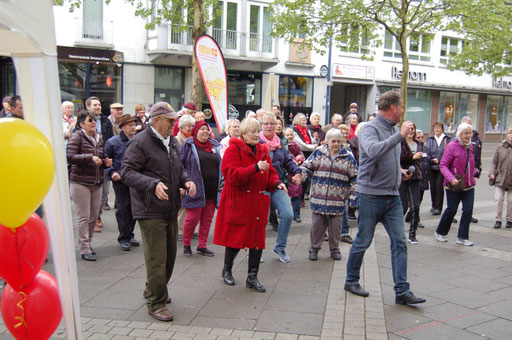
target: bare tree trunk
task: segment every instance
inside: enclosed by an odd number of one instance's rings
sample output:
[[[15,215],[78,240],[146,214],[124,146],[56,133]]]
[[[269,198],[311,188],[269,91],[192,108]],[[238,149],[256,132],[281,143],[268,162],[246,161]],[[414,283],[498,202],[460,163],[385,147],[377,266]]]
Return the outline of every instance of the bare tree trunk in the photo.
[[[192,56],[192,102],[195,103],[199,110],[202,110],[202,104],[203,84],[200,73],[195,54],[193,51]],[[194,46],[197,39],[202,35],[206,33],[206,30],[204,24],[204,13],[203,0],[194,0],[194,27],[192,31],[192,35]]]
[[[401,49],[402,63],[401,86],[401,93],[403,100],[403,110],[404,112],[401,118],[400,125],[406,120],[407,112],[407,97],[408,81],[409,65],[409,61],[407,47],[407,40],[408,34],[402,34],[399,42]]]

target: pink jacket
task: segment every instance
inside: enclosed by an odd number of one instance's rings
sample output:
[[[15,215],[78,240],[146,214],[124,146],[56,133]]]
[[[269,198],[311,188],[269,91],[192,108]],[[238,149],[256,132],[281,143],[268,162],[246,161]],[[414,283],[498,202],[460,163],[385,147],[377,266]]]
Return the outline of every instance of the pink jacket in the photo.
[[[460,144],[458,140],[454,140],[447,145],[443,154],[440,164],[440,170],[444,177],[443,185],[446,186],[448,182],[455,178],[455,174],[463,175],[467,159],[467,150]],[[474,155],[473,151],[473,147],[471,144],[469,155],[469,164],[466,171],[465,180],[466,187],[471,187],[476,184],[475,177]]]

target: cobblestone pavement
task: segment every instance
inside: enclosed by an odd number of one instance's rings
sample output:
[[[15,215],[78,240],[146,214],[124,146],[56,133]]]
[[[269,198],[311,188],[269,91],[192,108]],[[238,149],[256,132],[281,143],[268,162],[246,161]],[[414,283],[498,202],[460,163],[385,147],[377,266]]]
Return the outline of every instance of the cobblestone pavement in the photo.
[[[177,263],[168,289],[173,300],[169,307],[176,319],[172,323],[157,322],[149,316],[142,295],[145,279],[145,271],[142,246],[123,253],[118,246],[114,211],[104,211],[104,231],[95,235],[93,242],[99,260],[95,263],[77,260],[82,322],[82,338],[87,339],[290,339],[299,340],[332,339],[512,339],[512,253],[510,229],[493,230],[494,218],[493,189],[488,187],[485,172],[477,185],[474,216],[480,221],[470,229],[474,247],[455,246],[456,223],[450,233],[448,243],[440,244],[432,237],[439,218],[429,213],[430,201],[427,192],[420,216],[426,228],[419,231],[419,245],[409,245],[409,281],[414,292],[427,298],[427,303],[413,307],[395,305],[389,250],[389,240],[382,227],[377,228],[375,241],[366,253],[362,271],[362,285],[370,291],[370,297],[363,298],[347,294],[343,289],[349,245],[341,243],[342,261],[331,261],[327,247],[320,250],[318,262],[308,261],[309,231],[311,223],[310,209],[302,209],[302,224],[292,223],[287,250],[293,261],[283,265],[271,251],[277,234],[269,228],[267,232],[267,246],[258,276],[268,291],[262,294],[248,290],[244,284],[247,268],[245,253],[241,252],[236,261],[234,272],[237,283],[233,288],[223,284],[220,274],[223,261],[223,247],[208,246],[217,253],[211,258],[196,255],[193,242],[194,256],[185,258],[179,245]],[[489,147],[484,154],[485,171],[495,149],[496,145]],[[12,339],[4,325],[0,323],[0,339]],[[60,326],[52,338],[65,338],[65,330]],[[356,221],[351,221],[351,235],[356,236]],[[51,259],[43,269],[52,272]]]

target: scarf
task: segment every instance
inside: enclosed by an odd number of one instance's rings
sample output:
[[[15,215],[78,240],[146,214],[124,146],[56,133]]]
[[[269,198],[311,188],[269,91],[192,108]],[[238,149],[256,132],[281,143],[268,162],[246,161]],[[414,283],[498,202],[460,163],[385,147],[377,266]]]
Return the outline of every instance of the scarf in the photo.
[[[465,149],[469,149],[471,145],[472,145],[471,140],[467,143],[464,143],[461,138],[457,137],[458,142],[459,140],[460,145],[462,145]]]
[[[299,125],[295,125],[296,129],[300,132],[303,139],[306,144],[311,144],[311,141],[308,135],[308,133],[306,128]]]
[[[186,133],[185,131],[181,130],[180,131],[184,136],[188,138],[192,137],[192,134]]]
[[[197,140],[197,134],[199,130],[203,125],[207,126],[207,122],[201,121],[196,123],[193,131],[192,134],[194,138],[194,144],[198,147],[202,149],[207,152],[212,152],[213,147],[210,141],[208,140],[204,143]]]
[[[438,147],[440,147],[441,143],[446,135],[443,132],[438,138],[434,133],[434,137],[436,141]]]
[[[349,136],[348,140],[350,140],[355,137],[355,131],[357,128],[357,123],[356,125],[350,124],[351,126],[349,134]]]
[[[274,151],[281,145],[279,137],[274,133],[274,134],[271,140],[267,139],[263,133],[263,131],[261,131],[260,134],[260,138],[269,146],[271,151]]]

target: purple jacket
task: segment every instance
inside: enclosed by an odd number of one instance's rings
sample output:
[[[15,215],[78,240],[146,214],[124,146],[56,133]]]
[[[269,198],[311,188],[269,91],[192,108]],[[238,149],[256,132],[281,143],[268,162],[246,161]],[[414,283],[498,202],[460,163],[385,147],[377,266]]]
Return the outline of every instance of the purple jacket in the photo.
[[[463,175],[466,164],[467,156],[467,150],[460,144],[458,140],[454,140],[447,145],[444,151],[440,164],[440,170],[444,177],[443,185],[446,186],[448,182],[455,178],[455,174]],[[470,187],[476,185],[475,176],[474,156],[473,147],[471,144],[469,155],[469,164],[466,171],[465,179],[466,187]]]

